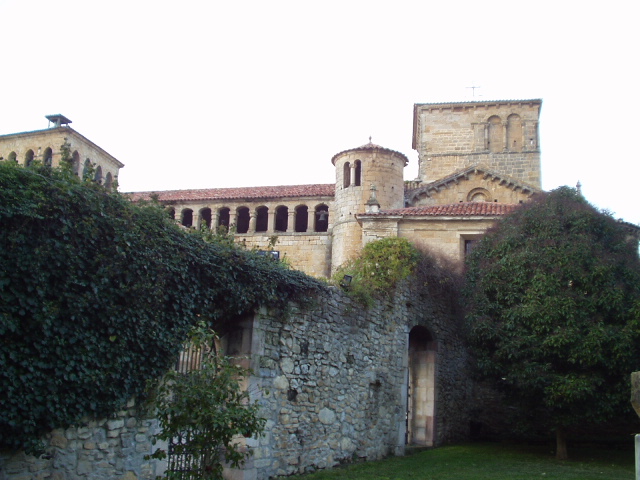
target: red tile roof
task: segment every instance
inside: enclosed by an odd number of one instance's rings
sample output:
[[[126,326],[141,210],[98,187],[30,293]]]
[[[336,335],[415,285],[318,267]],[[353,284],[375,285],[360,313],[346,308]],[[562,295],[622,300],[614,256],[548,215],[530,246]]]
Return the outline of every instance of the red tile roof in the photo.
[[[315,184],[311,185],[275,186],[249,187],[225,188],[202,189],[136,192],[128,194],[133,201],[148,200],[153,196],[157,196],[158,200],[162,202],[177,201],[234,200],[276,198],[307,197],[333,197],[335,193],[335,184]]]
[[[388,215],[405,216],[500,216],[508,214],[518,208],[519,204],[506,204],[491,202],[463,202],[454,204],[434,205],[411,207],[397,209],[385,210],[375,214],[360,214],[367,215],[384,216]]]
[[[380,146],[369,141],[370,142],[359,147],[350,149],[344,150],[334,155],[331,160],[334,165],[337,158],[342,155],[348,152],[356,151],[369,150],[379,150],[396,155],[404,160],[405,167],[409,161],[405,155],[400,152]]]

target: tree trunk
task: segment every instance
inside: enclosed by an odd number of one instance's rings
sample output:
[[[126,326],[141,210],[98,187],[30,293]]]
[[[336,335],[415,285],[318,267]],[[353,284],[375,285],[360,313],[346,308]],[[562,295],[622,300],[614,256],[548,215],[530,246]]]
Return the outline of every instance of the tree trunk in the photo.
[[[566,441],[565,432],[563,427],[557,427],[556,432],[556,460],[567,460],[568,458],[567,446]]]

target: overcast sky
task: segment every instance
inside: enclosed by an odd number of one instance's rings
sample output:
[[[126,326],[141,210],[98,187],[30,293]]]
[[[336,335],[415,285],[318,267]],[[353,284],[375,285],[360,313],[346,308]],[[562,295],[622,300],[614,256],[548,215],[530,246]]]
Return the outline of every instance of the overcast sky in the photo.
[[[473,100],[471,86],[477,86],[475,100],[542,98],[541,135],[543,189],[580,183],[587,200],[631,222],[640,224],[636,198],[640,178],[638,72],[639,31],[633,1],[545,0],[534,2],[502,1],[268,1],[0,0],[1,70],[0,134],[47,128],[46,114],[60,113],[72,119],[72,127],[126,164],[119,178],[121,191],[322,183],[334,183],[335,175],[330,158],[340,151],[372,142],[404,153],[410,160],[404,179],[417,176],[417,153],[411,149],[413,104]]]

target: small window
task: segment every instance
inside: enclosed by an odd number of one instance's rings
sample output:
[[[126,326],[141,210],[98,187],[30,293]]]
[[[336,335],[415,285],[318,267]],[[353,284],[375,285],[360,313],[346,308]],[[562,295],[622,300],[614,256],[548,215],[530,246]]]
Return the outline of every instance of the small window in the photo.
[[[343,182],[344,188],[346,188],[350,186],[351,182],[351,174],[350,163],[346,161],[343,167]]]
[[[361,186],[362,167],[362,163],[360,160],[356,160],[355,165],[355,177],[354,182],[355,186]]]

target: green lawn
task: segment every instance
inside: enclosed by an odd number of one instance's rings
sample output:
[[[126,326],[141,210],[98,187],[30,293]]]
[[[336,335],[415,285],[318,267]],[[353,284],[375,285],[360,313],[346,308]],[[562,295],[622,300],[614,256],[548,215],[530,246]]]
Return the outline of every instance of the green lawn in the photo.
[[[553,454],[548,447],[523,445],[511,446],[495,443],[481,443],[450,446],[427,450],[410,456],[390,458],[382,461],[362,463],[341,468],[288,478],[310,480],[340,479],[347,480],[527,480],[535,479],[558,480],[635,480],[633,441],[626,450],[590,448],[569,448],[570,460],[564,462],[556,461]]]

